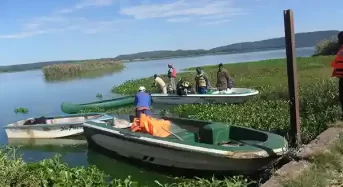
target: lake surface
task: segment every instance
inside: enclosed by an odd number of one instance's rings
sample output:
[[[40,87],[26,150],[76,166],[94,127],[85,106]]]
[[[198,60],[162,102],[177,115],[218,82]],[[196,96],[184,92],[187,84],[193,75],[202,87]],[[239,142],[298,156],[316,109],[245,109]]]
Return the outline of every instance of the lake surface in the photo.
[[[118,73],[108,74],[101,77],[89,79],[83,79],[61,82],[49,82],[44,79],[43,73],[39,70],[9,73],[0,73],[0,98],[1,102],[0,109],[0,126],[2,127],[9,123],[29,117],[48,115],[62,114],[60,107],[61,103],[65,101],[74,103],[89,102],[97,100],[96,94],[101,93],[104,99],[106,99],[118,96],[110,92],[111,88],[122,83],[127,80],[151,76],[155,74],[167,73],[167,64],[170,63],[179,71],[183,69],[197,66],[214,65],[221,63],[231,63],[253,61],[280,58],[285,58],[285,50],[275,50],[273,51],[268,51],[238,54],[207,56],[185,58],[158,60],[126,63],[125,69]],[[163,181],[169,180],[161,174],[148,172],[127,164],[119,162],[92,151],[88,151],[86,146],[82,146],[66,151],[61,151],[61,149],[51,150],[46,150],[46,148],[24,148],[20,150],[26,161],[35,161],[50,157],[58,153],[62,153],[64,161],[73,166],[80,165],[86,166],[90,164],[96,165],[107,173],[117,177],[122,177],[130,174],[136,180],[150,183],[157,179]],[[297,56],[312,56],[314,48],[300,48],[296,52]],[[5,131],[1,127],[0,134],[0,144],[6,144],[8,143]],[[14,109],[20,107],[29,108],[29,114],[15,114]]]

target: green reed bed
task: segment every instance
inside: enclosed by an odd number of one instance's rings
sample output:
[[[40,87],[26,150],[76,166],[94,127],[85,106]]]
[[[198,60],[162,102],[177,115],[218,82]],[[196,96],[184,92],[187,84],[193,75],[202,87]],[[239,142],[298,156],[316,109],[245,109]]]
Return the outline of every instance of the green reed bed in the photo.
[[[21,157],[16,154],[16,149],[10,148],[0,149],[0,186],[3,187],[61,187],[94,187],[92,186],[101,187],[137,187],[144,186],[134,181],[134,179],[129,176],[125,179],[112,179],[94,166],[86,167],[70,167],[60,160],[60,155],[57,155],[52,158],[32,163],[27,163],[23,161]],[[202,187],[244,187],[248,186],[250,182],[242,177],[234,177],[221,180],[212,179],[214,180],[197,179],[191,180],[181,180],[176,183],[170,184],[162,184],[155,180],[156,185],[167,187],[189,187],[193,186]]]
[[[112,61],[89,61],[85,62],[60,64],[51,65],[43,67],[42,70],[46,79],[49,80],[56,78],[63,77],[69,77],[86,75],[87,76],[94,76],[93,73],[96,72],[96,76],[97,75],[101,73],[107,73],[111,72],[120,71],[125,67],[124,64],[119,61],[118,62]]]
[[[286,136],[289,129],[288,89],[286,67],[286,59],[273,59],[254,62],[230,64],[223,65],[231,74],[235,82],[234,87],[243,87],[257,89],[261,93],[253,100],[243,104],[230,105],[224,104],[205,104],[179,105],[171,109],[171,111],[183,117],[190,117],[198,119],[225,122],[248,127],[275,132]],[[315,57],[303,57],[297,58],[298,77],[299,83],[300,103],[301,126],[303,133],[303,141],[306,143],[313,139],[320,133],[327,128],[327,124],[336,120],[340,117],[340,112],[338,98],[337,80],[331,77],[331,70],[330,63],[334,57],[332,56],[319,56]],[[149,88],[154,78],[150,77],[136,80],[130,80],[112,89],[112,92],[124,94],[134,94],[139,86],[146,86],[149,92],[157,92],[156,88]],[[208,75],[212,85],[215,86],[217,66],[207,66],[202,68]],[[194,84],[195,71],[192,67],[193,73],[179,73],[178,78],[182,77]],[[166,75],[160,76],[166,81]]]

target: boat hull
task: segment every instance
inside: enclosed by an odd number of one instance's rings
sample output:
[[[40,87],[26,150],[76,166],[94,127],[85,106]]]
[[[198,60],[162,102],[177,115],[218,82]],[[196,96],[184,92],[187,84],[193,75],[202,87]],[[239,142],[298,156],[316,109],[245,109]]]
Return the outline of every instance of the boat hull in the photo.
[[[83,128],[82,124],[87,120],[81,119],[83,118],[78,119],[74,117],[75,121],[73,122],[68,122],[52,124],[44,124],[24,125],[20,125],[21,122],[22,124],[25,120],[20,121],[6,126],[4,128],[8,138],[10,139],[14,138],[35,139],[63,138],[66,137],[78,136],[83,134]],[[98,114],[102,116],[94,119],[101,121],[108,121],[113,120],[113,117],[105,114]],[[62,117],[58,118],[66,119],[69,117],[78,116],[82,116],[82,114],[77,115],[69,115]],[[84,116],[95,115],[97,114],[84,114]]]
[[[177,149],[147,142],[142,141],[129,135],[117,133],[112,133],[96,128],[92,128],[84,124],[84,131],[86,139],[90,148],[107,150],[123,157],[137,160],[144,163],[148,163],[153,165],[173,168],[187,170],[195,170],[209,172],[227,172],[235,174],[252,174],[264,169],[280,159],[281,157],[276,156],[274,157],[269,157],[250,159],[244,159],[230,158],[207,153],[193,152],[181,149]]]
[[[245,93],[231,94],[190,94],[182,96],[177,95],[173,94],[151,94],[153,102],[154,103],[159,103],[175,105],[182,104],[205,104],[210,103],[214,104],[225,103],[229,104],[242,103],[252,99],[255,95],[256,96],[259,92],[256,90],[245,89],[249,91]],[[242,88],[236,88],[239,89],[244,89]]]
[[[90,110],[99,108],[106,109],[110,109],[117,108],[130,105],[133,105],[134,101],[134,96],[126,96],[124,97],[117,98],[111,99],[98,101],[89,103],[81,104],[76,104],[63,102],[61,105],[61,111],[68,114],[74,114],[79,112],[82,110]]]

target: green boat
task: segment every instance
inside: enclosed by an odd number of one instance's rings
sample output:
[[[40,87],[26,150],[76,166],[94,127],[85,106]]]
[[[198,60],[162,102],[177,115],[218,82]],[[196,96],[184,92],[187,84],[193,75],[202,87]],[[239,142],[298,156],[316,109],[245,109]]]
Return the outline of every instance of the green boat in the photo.
[[[136,132],[132,132],[129,127],[119,128],[112,127],[112,122],[108,123],[104,122],[100,123],[92,120],[88,121],[83,124],[84,134],[90,148],[107,150],[124,157],[155,165],[160,166],[185,170],[193,170],[209,172],[228,172],[234,174],[252,174],[265,169],[279,160],[288,152],[288,143],[283,137],[276,134],[243,127],[213,122],[171,117],[162,118],[172,122],[171,130],[172,134],[165,138],[157,137],[144,133]]]
[[[125,97],[121,97],[112,99],[97,101],[88,103],[80,104],[76,104],[64,102],[61,104],[61,108],[62,112],[69,114],[73,114],[77,113],[82,110],[91,109],[101,108],[106,109],[110,109],[117,108],[134,104],[134,96],[123,96]]]

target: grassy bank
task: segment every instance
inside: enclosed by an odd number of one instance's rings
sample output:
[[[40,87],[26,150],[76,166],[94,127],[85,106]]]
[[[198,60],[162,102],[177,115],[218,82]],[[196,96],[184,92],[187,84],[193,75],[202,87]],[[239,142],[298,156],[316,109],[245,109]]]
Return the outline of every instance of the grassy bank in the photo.
[[[69,166],[60,160],[60,156],[56,156],[50,159],[46,159],[35,163],[25,163],[16,153],[15,149],[2,149],[0,152],[0,186],[4,187],[11,186],[20,186],[31,187],[44,186],[48,187],[57,186],[64,187],[62,186],[85,187],[89,187],[93,186],[102,187],[111,187],[109,186],[117,187],[119,186],[132,187],[144,186],[136,182],[130,177],[124,179],[112,179],[105,175],[104,173],[93,166],[87,168],[81,167],[67,167]],[[156,181],[159,186],[170,187],[186,187],[190,186],[207,187],[243,187],[248,186],[249,183],[241,177],[235,177],[222,180],[213,179],[213,180],[198,179],[190,180],[181,180],[177,183],[169,184],[160,184]]]
[[[331,147],[328,151],[321,153],[313,157],[312,164],[307,170],[295,179],[291,180],[285,179],[283,182],[285,187],[305,187],[309,186],[313,187],[334,186],[342,186],[343,182],[343,138],[341,137],[335,145]]]
[[[235,82],[235,87],[244,87],[256,89],[260,91],[260,95],[253,100],[244,104],[234,105],[228,105],[224,104],[218,105],[211,104],[195,105],[179,105],[171,110],[182,117],[191,116],[198,119],[209,120],[224,122],[275,132],[287,136],[289,126],[288,93],[286,67],[286,59],[273,59],[255,62],[232,64],[226,64],[225,67],[231,74]],[[321,132],[327,128],[327,124],[338,119],[340,112],[338,104],[337,80],[331,77],[331,71],[330,62],[335,57],[331,56],[306,57],[297,58],[297,62],[300,92],[301,127],[303,132],[303,140],[305,143],[313,139]],[[121,85],[112,89],[113,92],[125,94],[134,94],[139,86],[144,85],[151,93],[158,90],[149,88],[154,78],[150,77],[137,80],[131,80],[127,81]],[[212,85],[215,85],[216,77],[217,66],[207,66],[202,68],[209,76]],[[177,77],[183,77],[193,84],[195,73],[179,73]],[[166,76],[162,75],[163,80],[167,80]]]
[[[42,70],[47,81],[48,80],[52,80],[61,78],[65,79],[74,77],[83,76],[83,75],[92,77],[94,74],[98,75],[105,74],[111,72],[120,71],[125,67],[124,64],[118,61],[89,61],[87,62],[73,63],[59,64],[51,65],[43,67]]]

